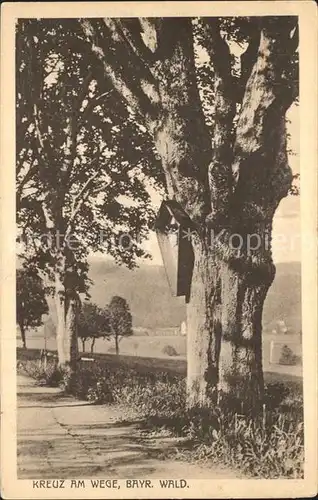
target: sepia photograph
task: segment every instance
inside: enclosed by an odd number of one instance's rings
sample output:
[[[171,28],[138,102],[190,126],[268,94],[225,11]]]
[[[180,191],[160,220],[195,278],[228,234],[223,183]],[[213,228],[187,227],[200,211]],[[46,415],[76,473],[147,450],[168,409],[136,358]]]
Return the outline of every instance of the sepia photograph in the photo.
[[[119,10],[105,3],[86,10],[62,3],[49,13],[42,2],[29,13],[17,10],[11,21],[11,92],[7,102],[13,103],[10,147],[5,141],[6,120],[2,120],[2,145],[13,151],[2,172],[12,183],[10,203],[2,211],[12,227],[8,237],[1,284],[7,295],[2,305],[2,380],[11,381],[12,415],[14,421],[12,446],[14,489],[6,478],[3,498],[17,498],[18,484],[26,484],[28,498],[223,498],[229,483],[242,485],[232,497],[275,497],[277,484],[286,484],[286,496],[298,491],[314,495],[317,484],[317,443],[315,390],[317,317],[316,202],[317,165],[302,154],[315,144],[315,122],[307,126],[308,149],[302,141],[302,56],[317,66],[299,47],[310,15],[308,34],[317,31],[314,9],[308,8],[302,22],[300,3],[313,8],[312,2],[247,2],[251,4],[286,4],[286,9],[228,11],[212,5],[184,14],[175,4],[170,13],[154,15],[156,8],[138,12],[118,1]],[[10,290],[14,317],[5,323]],[[8,434],[1,446],[3,470],[7,450]],[[9,404],[3,397],[2,416],[7,421]],[[305,438],[307,415],[313,432]],[[5,361],[9,339],[12,355]]]

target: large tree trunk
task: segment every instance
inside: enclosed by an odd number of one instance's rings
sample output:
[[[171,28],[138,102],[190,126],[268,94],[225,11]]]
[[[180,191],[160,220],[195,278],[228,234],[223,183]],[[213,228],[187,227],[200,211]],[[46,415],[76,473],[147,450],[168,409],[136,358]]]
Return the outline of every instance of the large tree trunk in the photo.
[[[262,311],[267,292],[275,273],[268,245],[268,230],[263,228],[263,235],[259,237],[259,247],[248,251],[253,253],[253,260],[246,252],[246,237],[241,236],[240,244],[231,247],[227,241],[227,253],[220,252],[220,242],[214,234],[205,237],[193,236],[192,242],[195,258],[192,279],[190,298],[187,308],[188,338],[187,350],[188,354],[188,372],[187,376],[188,402],[189,406],[215,404],[219,397],[230,396],[233,404],[244,402],[245,411],[257,414],[261,408],[263,396],[262,341]],[[223,246],[228,238],[224,236],[222,242]]]
[[[188,402],[189,406],[202,405],[208,405],[217,401],[217,388],[219,369],[219,359],[222,329],[221,324],[220,283],[220,264],[206,240],[197,237],[193,239],[194,265],[192,278],[190,299],[187,305],[187,380]]]
[[[262,360],[262,311],[268,288],[273,278],[273,267],[269,265],[265,279],[262,271],[248,269],[236,271],[228,267],[223,274],[222,287],[227,293],[222,302],[223,349],[226,341],[230,341],[230,352],[226,352],[221,356],[220,385],[221,395],[225,393],[231,397],[233,404],[239,403],[245,413],[259,414],[262,408],[264,386]],[[233,311],[233,316],[229,319],[229,312]],[[259,279],[258,272],[261,276]]]
[[[263,67],[267,65],[268,73],[274,82],[280,73],[279,43],[287,43],[291,25],[287,25],[281,40],[280,28],[274,24],[265,29],[250,61],[250,77],[245,83],[238,121],[234,136],[233,123],[237,103],[231,75],[229,50],[219,34],[218,21],[212,19],[209,23],[207,33],[211,40],[210,51],[214,61],[215,78],[214,83],[215,100],[214,127],[211,151],[206,142],[206,133],[197,103],[191,64],[190,48],[179,33],[176,41],[172,38],[174,50],[167,47],[169,58],[160,63],[161,78],[159,86],[163,101],[160,118],[152,130],[157,149],[161,156],[168,184],[169,195],[177,200],[190,216],[196,227],[196,235],[191,239],[195,258],[187,313],[188,331],[188,405],[208,406],[225,393],[235,400],[244,402],[245,410],[257,415],[262,405],[263,393],[262,344],[262,311],[267,292],[275,273],[270,247],[272,220],[279,202],[287,193],[291,183],[291,173],[286,152],[285,112],[292,99],[289,91],[278,88],[264,80]],[[171,86],[169,70],[173,76],[177,71],[179,80]],[[217,241],[210,241],[214,232],[222,234]],[[208,173],[208,179],[201,180],[202,171]],[[182,83],[182,78],[187,80],[187,91]],[[191,124],[186,122],[191,115]]]

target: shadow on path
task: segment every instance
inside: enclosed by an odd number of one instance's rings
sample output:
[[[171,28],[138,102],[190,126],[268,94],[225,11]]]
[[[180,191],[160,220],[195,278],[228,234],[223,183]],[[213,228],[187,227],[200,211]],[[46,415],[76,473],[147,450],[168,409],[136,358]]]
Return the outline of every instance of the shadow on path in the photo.
[[[120,408],[112,405],[94,405],[84,402],[80,402],[62,393],[57,389],[37,387],[32,379],[18,376],[18,479],[65,478],[89,478],[93,477],[114,478],[202,478],[234,478],[239,476],[233,472],[221,468],[205,467],[176,460],[176,449],[182,446],[183,439],[154,436],[140,431],[140,422],[123,422]]]

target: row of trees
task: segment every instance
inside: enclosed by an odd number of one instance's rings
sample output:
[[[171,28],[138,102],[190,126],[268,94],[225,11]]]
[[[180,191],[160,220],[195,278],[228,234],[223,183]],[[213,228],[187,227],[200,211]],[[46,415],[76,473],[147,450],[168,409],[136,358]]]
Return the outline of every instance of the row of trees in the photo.
[[[77,316],[76,329],[77,336],[82,342],[83,353],[85,350],[85,344],[87,340],[91,339],[91,352],[93,352],[96,339],[103,338],[109,340],[114,337],[116,354],[119,355],[119,342],[122,337],[133,335],[132,324],[132,317],[129,306],[126,300],[119,296],[113,296],[109,304],[103,308],[98,307],[97,305],[86,301],[81,308],[80,314]],[[17,269],[17,320],[20,330],[23,347],[27,348],[26,339],[26,332],[31,329],[41,326],[43,321],[43,315],[48,314],[49,310],[45,296],[45,291],[41,280],[33,270]]]
[[[57,231],[63,234],[63,245],[41,245],[28,255],[27,266],[36,265],[45,279],[52,283],[58,314],[57,337],[60,363],[72,362],[76,340],[76,319],[79,309],[79,292],[87,290],[87,254],[89,249],[101,250],[96,235],[102,226],[109,238],[124,229],[145,237],[153,217],[148,191],[143,182],[145,177],[164,189],[168,198],[176,201],[192,220],[194,263],[187,314],[188,332],[188,404],[203,406],[217,402],[220,391],[229,392],[242,399],[253,413],[259,412],[263,398],[262,339],[262,311],[267,292],[275,276],[270,246],[273,218],[280,201],[291,189],[292,175],[287,156],[286,111],[298,96],[298,19],[290,16],[267,16],[260,18],[154,18],[39,20],[19,20],[17,27],[17,173],[18,220],[24,242],[35,233],[49,233],[53,240]],[[137,242],[127,253],[115,245],[107,249],[118,261],[133,266],[136,257],[145,254]],[[232,344],[232,357],[226,365],[222,358],[221,345],[225,340]],[[251,250],[248,246],[249,234],[256,234],[263,244]],[[234,232],[244,244],[234,250],[229,243]],[[65,238],[76,233],[76,250],[65,244]],[[210,245],[212,232],[222,234],[215,245]],[[121,195],[128,196],[133,203],[123,204]],[[232,51],[233,44],[242,49],[239,54]],[[204,63],[199,53],[206,55]]]
[[[114,337],[115,345],[115,349],[117,356],[119,353],[119,343],[121,338],[133,335],[132,324],[132,318],[129,307],[126,300],[119,296],[114,296],[105,308],[99,308],[96,304],[88,303],[84,304],[78,318],[78,337],[81,339],[83,352],[85,352],[85,345],[87,340],[91,339],[91,352],[93,352],[96,339],[101,338],[108,340]]]

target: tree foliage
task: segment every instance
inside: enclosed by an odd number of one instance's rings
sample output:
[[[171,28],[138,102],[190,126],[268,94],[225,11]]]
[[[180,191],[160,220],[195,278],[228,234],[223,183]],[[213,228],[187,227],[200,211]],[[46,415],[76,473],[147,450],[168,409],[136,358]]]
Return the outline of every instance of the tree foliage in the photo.
[[[93,350],[94,345],[97,338],[101,338],[108,339],[110,334],[110,325],[109,316],[107,308],[103,309],[92,303],[87,303],[85,302],[82,307],[80,313],[78,317],[78,323],[77,327],[78,331],[78,336],[82,341],[84,349],[85,347],[85,341],[91,338],[92,342],[91,350]]]
[[[42,316],[48,312],[48,308],[45,298],[45,291],[41,280],[34,270],[30,270],[21,268],[17,270],[16,283],[17,288],[16,299],[16,313],[17,323],[20,329],[23,345],[26,348],[26,339],[25,334],[28,329],[38,327],[42,325]]]
[[[163,176],[157,156],[147,130],[136,121],[133,113],[100,78],[100,68],[90,56],[87,43],[77,20],[19,19],[16,30],[17,114],[17,220],[22,257],[26,266],[36,267],[47,282],[52,284],[58,315],[57,331],[59,359],[67,363],[72,351],[76,360],[75,319],[80,306],[79,293],[88,293],[89,286],[87,258],[90,252],[101,251],[113,257],[118,264],[124,264],[131,268],[137,265],[138,259],[149,257],[142,244],[148,233],[154,217],[148,181],[163,186]],[[72,336],[73,349],[62,339]]]
[[[116,354],[119,354],[119,339],[126,336],[130,336],[133,334],[132,325],[132,317],[129,306],[126,300],[119,296],[113,296],[108,306],[109,321],[111,334],[115,340]]]
[[[60,234],[59,243],[63,248],[67,237],[72,238],[71,250],[74,272],[85,281],[87,276],[86,258],[89,251],[103,251],[113,256],[117,262],[133,267],[139,257],[148,257],[140,242],[146,237],[154,215],[148,188],[144,183],[146,175],[162,185],[163,177],[156,154],[148,134],[136,121],[133,115],[114,94],[112,88],[100,82],[99,68],[92,61],[78,23],[74,20],[20,20],[17,27],[17,195],[18,217],[21,239],[28,247],[23,256],[30,254],[48,273],[55,264],[57,251],[56,232]],[[120,245],[119,238],[124,233],[131,234],[131,245]]]

